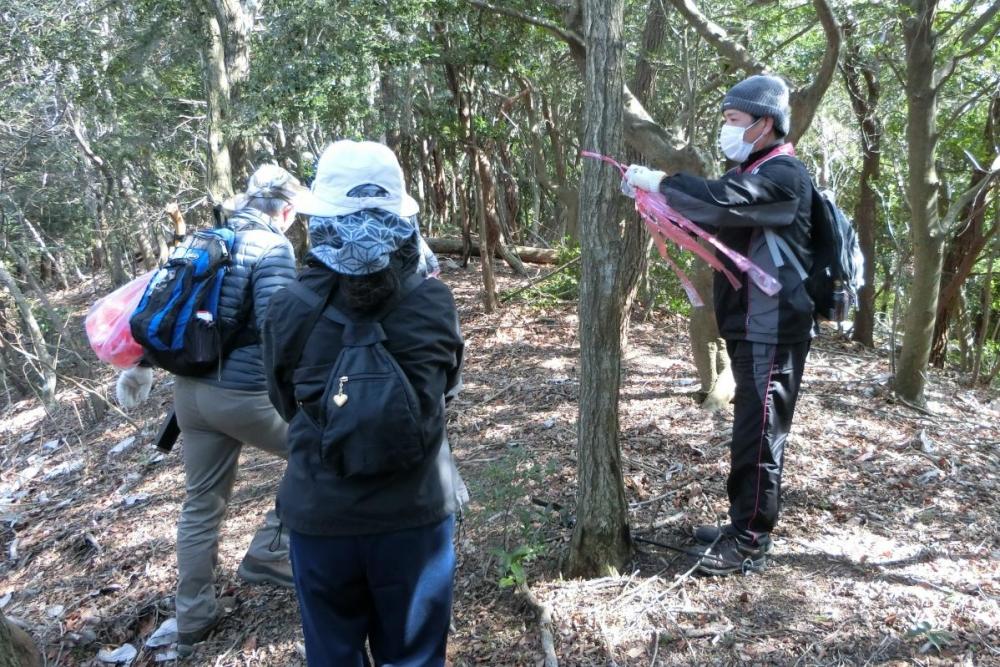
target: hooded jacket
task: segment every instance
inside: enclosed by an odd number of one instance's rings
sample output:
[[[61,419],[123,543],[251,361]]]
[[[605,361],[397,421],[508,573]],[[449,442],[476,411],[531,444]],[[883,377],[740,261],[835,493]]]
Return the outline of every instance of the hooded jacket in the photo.
[[[742,340],[772,344],[787,344],[808,341],[814,334],[814,305],[797,267],[782,256],[776,257],[775,244],[768,242],[766,230],[776,235],[807,275],[812,266],[811,219],[813,188],[809,174],[801,161],[790,155],[776,155],[749,169],[776,148],[771,146],[750,155],[746,161],[719,179],[709,179],[682,173],[661,180],[660,189],[671,206],[697,224],[716,234],[719,241],[745,256],[781,283],[781,290],[771,297],[767,295],[720,253],[718,257],[742,282],[741,289],[734,289],[722,273],[716,273],[714,281],[714,304],[720,335],[727,340]]]

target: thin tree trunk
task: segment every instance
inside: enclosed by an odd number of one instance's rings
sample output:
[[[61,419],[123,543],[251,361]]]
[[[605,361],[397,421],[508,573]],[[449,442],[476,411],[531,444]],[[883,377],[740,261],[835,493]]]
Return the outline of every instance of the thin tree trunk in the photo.
[[[897,369],[895,388],[902,398],[917,405],[925,404],[926,375],[937,308],[943,255],[944,237],[938,210],[938,179],[935,167],[935,155],[938,136],[936,126],[938,83],[935,71],[936,37],[933,22],[936,6],[936,0],[912,0],[909,4],[913,11],[902,23],[907,56],[905,92],[907,103],[906,131],[908,172],[907,195],[909,204],[914,276],[910,286],[910,299],[904,319],[903,346]]]
[[[497,182],[492,164],[484,148],[478,147],[476,151],[481,198],[484,206],[484,211],[487,228],[489,232],[491,248],[497,249],[511,268],[520,276],[527,276],[527,272],[521,261],[508,243],[503,232],[497,209],[498,196],[497,191]]]
[[[57,377],[55,372],[56,364],[49,352],[44,336],[31,308],[30,304],[2,263],[0,263],[0,284],[8,289],[19,311],[23,325],[30,337],[35,354],[38,358],[39,362],[36,368],[41,380],[40,392],[45,402],[50,403],[54,400]]]
[[[477,203],[476,207],[479,231],[479,252],[484,291],[483,297],[484,311],[489,314],[499,308],[499,300],[496,290],[493,258],[496,247],[496,243],[491,243],[490,236],[491,232],[488,220],[486,197],[484,191],[482,175],[479,169],[474,167],[479,164],[478,150],[474,149],[470,157],[476,176],[472,180],[472,184],[475,190]]]
[[[701,385],[700,393],[703,397],[701,407],[707,411],[712,412],[725,408],[732,401],[735,391],[735,383],[730,366],[725,340],[721,338],[712,305],[714,272],[710,266],[698,261],[689,275],[696,289],[706,303],[703,307],[692,307],[688,325],[688,330],[694,359]]]
[[[986,338],[988,334],[992,310],[992,286],[994,271],[995,258],[990,258],[983,291],[981,303],[982,321],[975,340],[975,352],[970,385],[977,386],[982,365],[983,350],[986,346]]]
[[[59,256],[58,252],[54,254],[49,248],[43,237],[35,227],[27,218],[22,216],[22,222],[29,232],[42,253],[43,257],[47,259],[52,267],[62,289],[69,289],[69,283],[65,267]]]
[[[877,113],[880,91],[876,72],[870,64],[863,61],[855,33],[857,27],[855,23],[845,24],[845,33],[850,44],[845,56],[842,72],[854,113],[860,129],[862,152],[862,166],[859,182],[859,195],[854,211],[854,221],[858,229],[859,243],[864,259],[864,287],[860,290],[853,328],[852,339],[868,347],[874,347],[876,233],[878,208],[874,184],[879,177],[880,167],[882,125]]]
[[[578,464],[577,519],[565,568],[569,576],[602,576],[623,571],[632,551],[619,444],[619,405],[624,337],[628,322],[628,311],[638,276],[636,257],[643,246],[642,228],[633,215],[621,226],[624,212],[616,176],[598,161],[585,161],[580,191],[582,274],[579,309],[581,362],[578,431]],[[584,0],[584,34],[586,42],[583,145],[608,155],[622,154],[622,113],[624,85],[623,0]]]
[[[203,14],[207,37],[203,45],[207,109],[207,145],[208,149],[206,183],[209,193],[216,202],[222,202],[233,194],[233,167],[228,143],[225,137],[224,126],[230,115],[230,85],[226,64],[225,44],[219,21],[213,9],[205,8]]]

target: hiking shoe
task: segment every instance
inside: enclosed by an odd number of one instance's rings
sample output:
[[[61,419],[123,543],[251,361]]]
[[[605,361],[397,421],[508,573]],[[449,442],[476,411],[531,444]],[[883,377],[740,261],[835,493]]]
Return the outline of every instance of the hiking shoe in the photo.
[[[287,558],[265,561],[246,554],[237,571],[238,576],[249,583],[262,584],[271,584],[287,588],[294,589],[294,582],[291,565]]]
[[[698,525],[693,530],[693,536],[696,542],[707,545],[714,543],[719,538],[720,534],[732,535],[736,536],[736,532],[731,522],[721,526],[715,525]],[[773,547],[773,543],[767,534],[761,534],[757,539],[757,546],[763,549],[764,553],[770,553]]]
[[[217,600],[217,609],[214,618],[209,624],[198,630],[182,632],[178,631],[175,649],[179,658],[186,658],[193,654],[195,645],[207,639],[220,623],[225,618],[234,610],[236,602],[234,597],[224,597]]]
[[[748,545],[733,535],[723,534],[715,545],[704,547],[700,552],[700,563],[698,567],[699,572],[710,575],[726,575],[734,573],[746,573],[762,569],[766,562],[766,557],[764,547]]]

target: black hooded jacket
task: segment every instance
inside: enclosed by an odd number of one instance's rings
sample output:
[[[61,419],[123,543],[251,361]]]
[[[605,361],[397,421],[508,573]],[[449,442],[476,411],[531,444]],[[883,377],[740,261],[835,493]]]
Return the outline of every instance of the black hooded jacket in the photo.
[[[734,289],[724,275],[716,273],[714,283],[714,303],[720,334],[724,339],[776,344],[796,343],[810,340],[814,333],[814,304],[806,289],[799,269],[784,255],[791,251],[804,273],[812,268],[811,219],[813,188],[809,174],[801,161],[791,155],[776,155],[751,168],[776,147],[770,146],[749,156],[745,162],[719,179],[709,179],[682,173],[664,178],[659,188],[671,206],[697,224],[716,234],[719,241],[743,255],[781,283],[781,290],[771,297],[767,295],[720,253],[717,257],[743,282],[740,290]],[[784,252],[776,252],[775,236],[788,249]],[[765,230],[775,235],[769,244]]]

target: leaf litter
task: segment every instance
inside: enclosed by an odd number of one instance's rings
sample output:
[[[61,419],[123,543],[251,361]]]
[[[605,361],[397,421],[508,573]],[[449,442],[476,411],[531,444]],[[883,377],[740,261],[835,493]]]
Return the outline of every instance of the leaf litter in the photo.
[[[562,665],[786,664],[791,665],[903,664],[1000,664],[1000,548],[997,503],[1000,480],[1000,402],[995,393],[965,388],[954,374],[932,371],[929,415],[894,401],[885,351],[868,351],[828,334],[814,343],[787,448],[782,515],[769,566],[761,573],[718,579],[691,576],[688,555],[640,542],[628,570],[592,581],[564,580],[558,572],[574,523],[579,326],[574,303],[542,308],[518,301],[491,315],[481,313],[479,271],[448,267],[444,278],[454,289],[467,342],[465,389],[450,410],[448,436],[473,497],[455,537],[458,565],[449,661],[451,665],[534,665],[546,662],[537,610],[515,587],[501,588],[501,565],[515,563],[534,602],[546,608],[554,654]],[[156,637],[173,619],[175,525],[183,495],[183,470],[178,450],[164,457],[150,446],[170,400],[170,381],[160,374],[152,396],[132,417],[143,429],[140,433],[112,411],[87,427],[80,416],[87,397],[67,389],[51,417],[32,400],[19,401],[0,412],[3,463],[0,485],[0,604],[11,621],[29,630],[53,665],[101,665],[118,651],[135,667],[172,663],[177,655]],[[697,371],[689,359],[685,320],[668,312],[657,312],[631,327],[622,390],[620,443],[632,534],[681,548],[691,548],[690,527],[724,520],[730,412],[708,414],[696,406]],[[219,592],[236,598],[236,609],[198,649],[190,664],[283,666],[304,664],[297,607],[291,591],[244,584],[234,571],[273,497],[282,469],[266,455],[247,448],[222,535],[218,575]],[[497,274],[501,290],[521,283],[502,268]],[[113,393],[113,374],[104,368],[101,390]],[[92,298],[76,295],[81,314]]]

